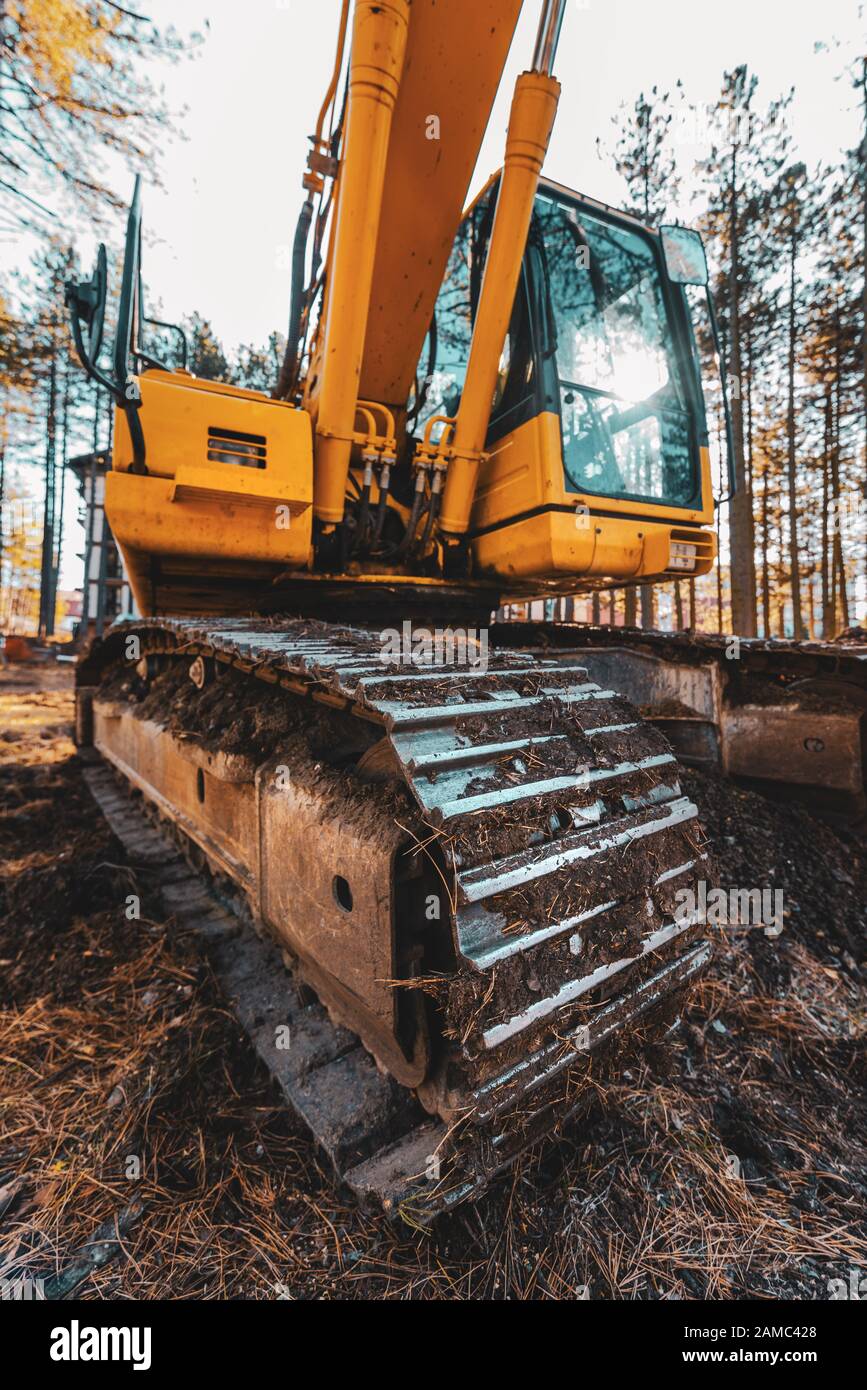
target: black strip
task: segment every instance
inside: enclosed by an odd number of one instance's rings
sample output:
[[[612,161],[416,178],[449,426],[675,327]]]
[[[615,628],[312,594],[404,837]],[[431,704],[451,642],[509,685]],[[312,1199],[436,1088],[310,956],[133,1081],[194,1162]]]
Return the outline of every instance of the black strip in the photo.
[[[265,436],[211,426],[208,426],[208,433],[210,438],[232,442],[237,441],[246,442],[254,444],[265,445],[267,441]]]
[[[550,512],[558,512],[576,514],[578,505],[582,504],[544,504],[510,516],[502,520],[469,533],[469,539],[474,539],[530,518]],[[692,528],[697,536],[703,537],[709,533],[696,523],[643,514],[625,513],[621,511],[589,508],[585,514],[612,519],[629,520],[668,525],[688,530]]]

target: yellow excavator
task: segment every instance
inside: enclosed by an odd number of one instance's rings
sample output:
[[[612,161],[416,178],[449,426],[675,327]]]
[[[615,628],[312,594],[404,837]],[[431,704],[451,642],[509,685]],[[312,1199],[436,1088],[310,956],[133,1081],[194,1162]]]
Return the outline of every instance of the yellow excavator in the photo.
[[[72,329],[81,362],[117,403],[105,507],[139,610],[90,647],[78,668],[78,733],[176,834],[213,885],[278,946],[304,992],[286,975],[253,1027],[292,1099],[355,1192],[437,1211],[477,1192],[529,1144],[563,1124],[636,1047],[664,1035],[709,954],[697,885],[710,874],[699,823],[666,738],[575,654],[489,644],[490,616],[504,600],[708,573],[715,560],[714,505],[699,358],[686,287],[708,283],[701,238],[684,227],[657,230],[541,176],[560,91],[552,71],[566,0],[544,0],[531,68],[516,79],[502,167],[467,209],[463,206],[522,4],[517,0],[343,0],[333,74],[311,143],[292,260],[292,295],[285,359],[271,395],[196,377],[148,353],[141,289],[139,187],[131,205],[113,351],[102,361],[108,266],[102,249],[93,276],[68,288]],[[278,1056],[273,1031],[283,1020],[294,1042]]]

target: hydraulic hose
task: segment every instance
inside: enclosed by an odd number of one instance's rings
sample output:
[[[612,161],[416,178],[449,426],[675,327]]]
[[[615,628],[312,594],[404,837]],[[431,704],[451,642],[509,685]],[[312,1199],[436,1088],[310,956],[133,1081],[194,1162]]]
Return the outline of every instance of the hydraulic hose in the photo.
[[[416,487],[410,517],[403,537],[397,549],[397,555],[402,556],[410,548],[421,514],[424,501],[424,473],[419,471],[416,480]]]
[[[427,518],[418,552],[423,555],[430,541],[434,526],[438,518],[441,508],[442,494],[439,484],[442,474],[438,474],[434,481]]]
[[[302,207],[296,226],[292,254],[290,311],[286,347],[278,382],[272,394],[274,399],[286,399],[294,385],[298,368],[297,353],[305,290],[305,266],[307,243],[314,207],[312,196],[309,195]]]
[[[382,467],[379,480],[379,496],[375,522],[374,543],[379,545],[385,520],[390,483],[390,466],[386,462]]]

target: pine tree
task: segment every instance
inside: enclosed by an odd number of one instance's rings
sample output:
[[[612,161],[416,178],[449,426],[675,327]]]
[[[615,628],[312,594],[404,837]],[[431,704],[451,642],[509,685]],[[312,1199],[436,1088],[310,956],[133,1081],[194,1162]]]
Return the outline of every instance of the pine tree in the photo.
[[[785,247],[786,279],[787,286],[785,320],[787,483],[789,566],[793,632],[797,641],[806,636],[802,599],[801,549],[799,535],[799,472],[796,381],[799,356],[800,297],[799,264],[810,232],[811,210],[809,203],[806,168],[801,162],[789,166],[782,173],[773,194],[779,210],[777,241],[780,248]]]
[[[266,346],[242,345],[234,356],[232,368],[232,379],[235,383],[244,387],[270,393],[278,378],[285,348],[285,338],[281,333],[271,332]]]
[[[154,177],[158,153],[171,126],[170,114],[149,73],[153,60],[175,60],[198,36],[183,41],[173,28],[160,29],[148,17],[106,0],[6,0],[0,7],[0,216],[7,230],[28,227],[43,233],[57,212],[58,195],[67,194],[66,202],[96,218],[119,202],[105,178],[105,155],[111,153],[125,166],[147,169]]]
[[[744,405],[749,391],[748,373],[749,295],[767,272],[765,245],[758,233],[758,216],[764,178],[785,156],[787,138],[778,125],[779,115],[792,96],[772,105],[764,122],[753,108],[758,79],[744,65],[724,74],[722,92],[715,111],[714,134],[709,155],[698,165],[708,196],[708,211],[703,221],[724,274],[715,288],[725,320],[736,490],[729,507],[732,623],[735,633],[752,637],[757,631],[753,498],[748,466]]]
[[[212,380],[230,380],[229,363],[223,348],[209,320],[196,312],[185,319],[183,325],[188,340],[188,369],[196,376]]]

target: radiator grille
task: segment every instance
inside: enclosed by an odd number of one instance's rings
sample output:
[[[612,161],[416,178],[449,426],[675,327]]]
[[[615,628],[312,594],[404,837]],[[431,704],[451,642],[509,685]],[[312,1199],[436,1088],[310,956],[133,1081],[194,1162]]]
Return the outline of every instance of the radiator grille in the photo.
[[[208,429],[208,445],[207,456],[210,461],[232,464],[245,467],[265,469],[267,460],[267,442],[265,436],[217,427],[211,425]]]

